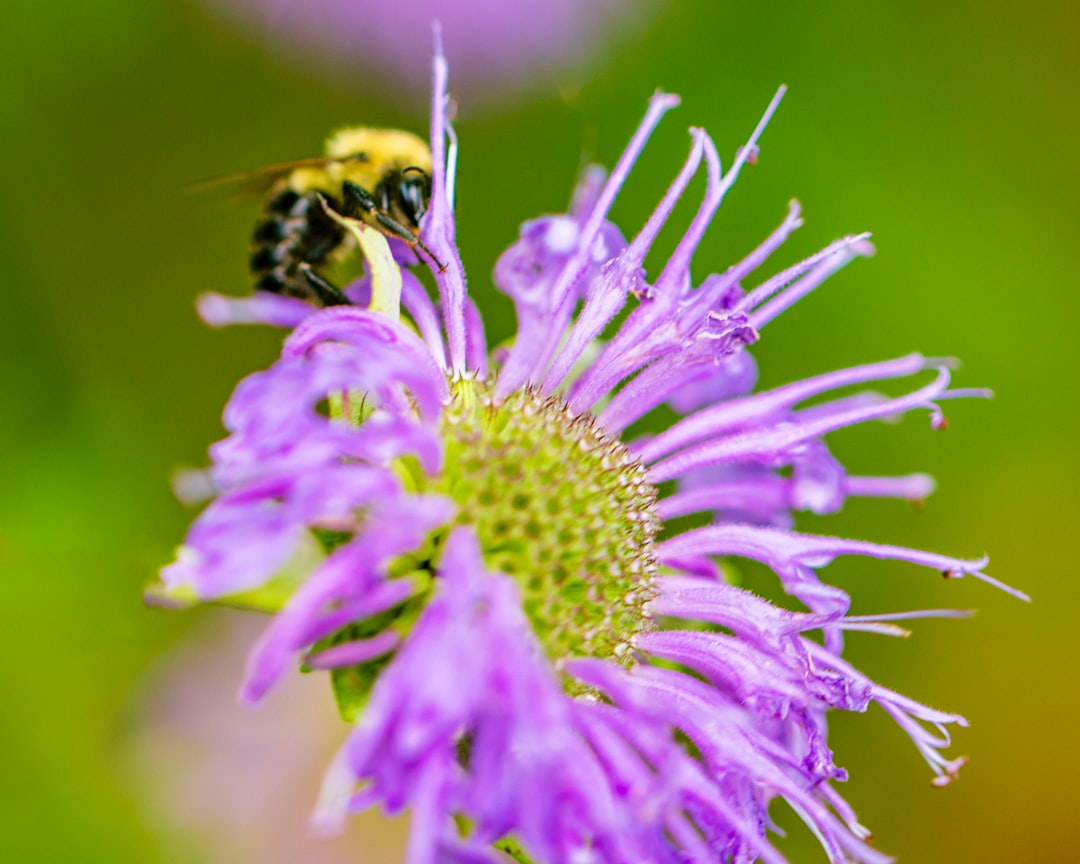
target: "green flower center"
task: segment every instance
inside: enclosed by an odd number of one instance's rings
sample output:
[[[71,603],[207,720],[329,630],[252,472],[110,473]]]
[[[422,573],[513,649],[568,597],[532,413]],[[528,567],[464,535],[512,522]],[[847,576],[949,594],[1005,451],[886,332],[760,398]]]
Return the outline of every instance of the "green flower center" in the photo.
[[[457,522],[475,527],[488,568],[512,576],[520,585],[525,611],[552,662],[575,656],[594,656],[631,664],[630,640],[651,623],[643,607],[653,595],[652,580],[656,570],[655,539],[660,524],[655,511],[656,492],[639,461],[616,439],[609,437],[588,414],[574,417],[558,397],[545,398],[527,388],[496,404],[486,381],[462,380],[453,384],[454,398],[443,414],[445,467],[436,489],[458,503]]]

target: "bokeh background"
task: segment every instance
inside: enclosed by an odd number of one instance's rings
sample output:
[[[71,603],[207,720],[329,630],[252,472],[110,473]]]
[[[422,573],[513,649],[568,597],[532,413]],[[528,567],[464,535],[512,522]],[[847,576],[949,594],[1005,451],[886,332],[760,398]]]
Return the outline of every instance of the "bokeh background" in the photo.
[[[611,165],[656,86],[682,94],[684,106],[665,121],[613,211],[617,223],[635,232],[685,156],[687,125],[707,126],[728,160],[781,81],[792,89],[762,142],[762,157],[728,197],[695,264],[700,274],[727,266],[781,220],[790,196],[803,201],[807,223],[775,260],[777,268],[849,231],[873,229],[879,256],[855,263],[769,327],[755,350],[766,385],[913,350],[961,357],[960,386],[993,386],[995,401],[949,403],[949,431],[933,434],[920,417],[834,436],[833,450],[858,473],[932,471],[941,486],[923,511],[892,502],[852,502],[840,516],[800,521],[800,526],[967,556],[992,555],[991,572],[1034,595],[1029,606],[972,581],[949,583],[914,567],[842,560],[827,573],[853,591],[862,612],[952,605],[979,609],[971,621],[921,621],[910,639],[851,638],[851,658],[888,686],[971,718],[954,751],[973,757],[955,785],[937,790],[917,754],[881,712],[835,719],[833,745],[853,776],[845,791],[882,848],[923,864],[1075,860],[1080,843],[1076,781],[1080,767],[1075,546],[1080,299],[1077,282],[1079,13],[1067,2],[733,3],[673,2],[649,6],[625,29],[612,17],[602,48],[514,94],[460,93],[459,236],[466,264],[494,337],[512,332],[511,307],[490,290],[490,267],[526,217],[563,208],[583,154]],[[322,688],[292,690],[249,718],[230,703],[240,669],[237,650],[205,651],[205,645],[243,641],[251,626],[213,610],[175,614],[143,608],[140,589],[171,554],[192,515],[172,499],[167,481],[177,466],[204,464],[206,445],[221,436],[220,411],[236,380],[272,360],[281,334],[264,329],[209,330],[196,319],[192,303],[199,291],[246,292],[245,243],[257,207],[184,191],[197,178],[316,153],[328,129],[354,122],[426,129],[422,102],[409,90],[353,69],[326,76],[196,2],[7,0],[0,66],[0,567],[0,645],[0,859],[37,862],[360,861],[377,864],[399,860],[402,827],[367,819],[330,853],[259,846],[260,823],[301,827],[324,757],[342,733],[320,709],[297,708]],[[822,861],[811,839],[795,829],[785,847],[796,861]],[[426,23],[403,20],[424,45]],[[215,768],[208,747],[235,761]],[[273,710],[299,716],[274,727]]]

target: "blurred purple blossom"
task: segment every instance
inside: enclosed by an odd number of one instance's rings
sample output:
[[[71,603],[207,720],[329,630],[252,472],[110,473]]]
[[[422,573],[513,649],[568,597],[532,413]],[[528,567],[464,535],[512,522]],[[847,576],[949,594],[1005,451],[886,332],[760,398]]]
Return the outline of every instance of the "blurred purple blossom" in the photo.
[[[170,852],[163,860],[196,860],[211,864],[254,862],[262,864],[350,864],[361,860],[368,864],[390,864],[399,860],[405,826],[368,815],[333,839],[313,834],[307,819],[326,764],[346,734],[324,681],[312,676],[291,676],[257,712],[234,703],[235,671],[260,629],[259,618],[238,612],[221,610],[213,619],[199,622],[186,642],[165,656],[155,669],[142,698],[133,733],[125,737],[125,756],[140,808]]]
[[[405,90],[415,100],[428,92],[429,80],[431,21],[441,21],[447,57],[455,69],[455,91],[472,103],[509,94],[574,67],[596,62],[604,46],[624,37],[662,4],[657,0],[433,0],[399,0],[395,3],[355,0],[205,0],[212,9],[235,21],[242,30],[261,30],[272,47],[302,65],[325,73],[337,82],[362,92]]]
[[[847,263],[872,251],[866,235],[847,236],[750,288],[743,284],[802,223],[798,203],[759,247],[724,272],[693,280],[690,261],[718,206],[754,153],[780,92],[725,173],[710,136],[692,128],[689,155],[656,210],[628,244],[607,213],[655,126],[678,98],[658,93],[611,175],[587,170],[566,213],[529,221],[495,267],[495,284],[514,301],[519,323],[515,341],[490,353],[454,240],[445,59],[435,61],[432,204],[422,235],[440,262],[437,308],[406,271],[402,299],[413,324],[359,305],[306,311],[282,297],[202,301],[213,322],[295,323],[277,363],[240,383],[225,412],[229,437],[213,447],[210,478],[218,494],[196,521],[177,560],[161,573],[165,591],[214,601],[266,590],[302,562],[315,532],[339,532],[325,556],[304,562],[249,658],[242,697],[255,703],[277,685],[298,656],[315,668],[377,670],[370,691],[353,684],[357,722],[329,772],[317,813],[324,826],[371,806],[412,813],[409,861],[494,861],[492,846],[512,838],[532,862],[782,862],[770,839],[769,802],[783,798],[817,835],[830,861],[886,862],[834,785],[848,779],[828,745],[828,710],[863,712],[876,702],[906,733],[943,786],[965,761],[942,753],[963,717],[921,705],[870,680],[843,657],[845,631],[903,634],[899,620],[964,615],[954,609],[852,616],[848,593],[823,581],[821,571],[842,555],[904,561],[956,579],[968,575],[1022,596],[984,573],[986,563],[888,545],[792,531],[794,512],[832,513],[855,495],[917,500],[933,489],[927,476],[851,476],[826,448],[825,435],[852,425],[925,410],[934,429],[944,425],[941,401],[987,393],[950,388],[950,362],[913,355],[826,373],[758,393],[749,348],[773,319]],[[704,166],[705,198],[659,275],[646,276],[644,258],[692,178]],[[729,557],[764,563],[804,611],[783,609],[723,579],[718,561]],[[637,435],[635,424],[664,404],[684,415],[657,435]],[[899,397],[851,389],[919,376]],[[698,513],[691,529],[664,522]],[[336,393],[338,414],[319,410]]]

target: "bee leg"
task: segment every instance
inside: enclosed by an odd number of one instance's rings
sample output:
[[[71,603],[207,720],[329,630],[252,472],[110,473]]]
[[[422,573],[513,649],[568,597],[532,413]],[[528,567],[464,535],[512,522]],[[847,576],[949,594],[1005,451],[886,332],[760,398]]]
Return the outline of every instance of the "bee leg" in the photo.
[[[441,273],[445,272],[447,268],[424,243],[416,232],[398,222],[381,210],[370,214],[378,226],[384,233],[389,234],[403,240],[414,248],[418,248],[428,256],[436,265]]]
[[[372,194],[352,181],[345,180],[342,189],[343,205],[339,211],[346,217],[355,218],[376,212],[380,209],[377,201]]]
[[[374,196],[353,182],[347,180],[343,182],[344,215],[356,218],[362,214],[371,218],[384,233],[402,239],[411,246],[424,252],[436,265],[441,273],[446,271],[446,267],[423,242],[415,231],[392,218],[378,203]]]
[[[301,264],[299,269],[305,280],[317,299],[321,302],[324,307],[344,305],[354,305],[342,291],[316,272],[308,264]]]

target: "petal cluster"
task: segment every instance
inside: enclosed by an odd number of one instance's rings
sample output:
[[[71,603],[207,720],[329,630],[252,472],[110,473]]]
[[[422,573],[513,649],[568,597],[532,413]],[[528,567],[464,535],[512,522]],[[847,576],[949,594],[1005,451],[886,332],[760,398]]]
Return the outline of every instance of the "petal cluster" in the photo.
[[[921,499],[933,490],[928,476],[851,476],[830,453],[824,438],[837,429],[918,410],[942,426],[941,400],[985,392],[950,389],[950,362],[913,355],[833,372],[755,393],[756,370],[748,350],[770,321],[844,265],[872,250],[865,234],[841,238],[804,261],[746,287],[754,274],[802,222],[797,203],[761,245],[723,273],[693,279],[691,259],[717,209],[756,149],[779,94],[725,172],[710,136],[692,128],[689,154],[654,213],[629,241],[607,214],[656,124],[679,100],[658,93],[612,173],[587,169],[566,213],[530,220],[496,265],[493,279],[517,307],[518,333],[511,346],[490,352],[454,240],[453,198],[456,141],[446,119],[446,63],[437,55],[431,139],[435,170],[424,239],[440,261],[437,306],[414,277],[405,272],[402,299],[408,322],[358,306],[316,310],[284,297],[204,298],[200,308],[213,324],[253,320],[293,327],[278,362],[240,383],[225,413],[229,437],[212,449],[215,497],[195,523],[177,560],[161,574],[168,591],[208,599],[245,597],[277,612],[251,655],[242,695],[258,700],[299,656],[314,668],[345,669],[380,662],[347,744],[329,773],[317,816],[324,826],[369,805],[412,812],[410,862],[495,860],[495,847],[534,862],[783,861],[770,840],[769,802],[782,797],[817,835],[830,861],[885,861],[833,784],[847,779],[828,746],[828,710],[863,712],[876,702],[910,738],[942,784],[963,764],[942,754],[962,717],[925,707],[873,682],[842,657],[846,630],[901,634],[900,619],[964,614],[949,610],[852,616],[848,594],[824,581],[820,571],[839,556],[902,560],[956,577],[969,575],[1010,590],[982,572],[986,564],[877,543],[797,533],[791,527],[795,511],[835,512],[851,495]],[[493,569],[461,503],[431,492],[430,479],[445,475],[442,419],[458,381],[488,379],[496,401],[525,389],[562,400],[568,416],[588,414],[643,467],[651,485],[671,490],[654,505],[663,521],[698,513],[698,528],[664,535],[656,544],[647,615],[621,663],[587,655],[548,658],[525,613],[518,582]],[[643,261],[694,175],[705,170],[705,197],[658,276],[646,274]],[[725,581],[717,561],[730,556],[765,564],[806,611],[783,609]],[[683,417],[656,435],[635,437],[626,430],[664,404]],[[855,388],[914,376],[920,379],[898,398]],[[332,531],[338,542],[315,544]]]

